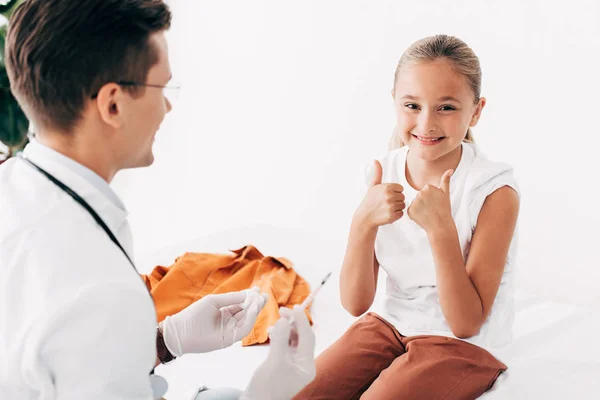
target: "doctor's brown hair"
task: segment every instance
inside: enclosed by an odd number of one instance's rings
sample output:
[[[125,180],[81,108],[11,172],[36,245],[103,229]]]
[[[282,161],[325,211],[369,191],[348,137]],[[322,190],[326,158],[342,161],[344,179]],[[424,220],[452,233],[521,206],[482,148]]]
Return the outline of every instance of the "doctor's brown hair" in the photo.
[[[106,83],[120,81],[145,82],[149,69],[158,62],[158,53],[149,41],[150,35],[168,29],[171,22],[171,13],[167,5],[161,0],[26,0],[17,9],[10,20],[6,43],[5,60],[12,91],[28,117],[37,127],[68,133],[75,127],[87,102]],[[144,87],[126,86],[122,89],[138,96]]]

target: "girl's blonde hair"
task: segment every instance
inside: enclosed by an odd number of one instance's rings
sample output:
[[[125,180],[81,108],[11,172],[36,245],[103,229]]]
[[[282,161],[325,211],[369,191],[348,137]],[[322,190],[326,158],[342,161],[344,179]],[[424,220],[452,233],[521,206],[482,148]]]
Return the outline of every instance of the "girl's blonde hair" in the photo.
[[[421,39],[411,45],[404,53],[399,60],[394,77],[394,90],[400,73],[402,69],[408,66],[423,62],[429,62],[442,59],[448,60],[452,64],[456,71],[466,77],[474,95],[474,102],[478,103],[480,99],[482,75],[479,60],[471,48],[464,42],[456,37],[445,35],[437,35]],[[398,148],[404,146],[395,128],[390,142],[390,149]],[[470,127],[463,141],[471,143],[474,141]]]

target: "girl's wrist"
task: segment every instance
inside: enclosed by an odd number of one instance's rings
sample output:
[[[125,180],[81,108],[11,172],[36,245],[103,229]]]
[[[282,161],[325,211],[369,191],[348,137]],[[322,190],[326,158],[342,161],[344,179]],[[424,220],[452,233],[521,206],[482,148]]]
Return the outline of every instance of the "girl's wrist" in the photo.
[[[449,237],[452,237],[456,235],[456,226],[452,218],[448,218],[440,219],[439,223],[438,223],[426,230],[426,232],[430,240],[443,240]]]
[[[363,213],[359,207],[356,211],[353,217],[351,227],[352,230],[358,230],[360,231],[377,229],[377,225],[372,223],[369,218],[367,214]]]

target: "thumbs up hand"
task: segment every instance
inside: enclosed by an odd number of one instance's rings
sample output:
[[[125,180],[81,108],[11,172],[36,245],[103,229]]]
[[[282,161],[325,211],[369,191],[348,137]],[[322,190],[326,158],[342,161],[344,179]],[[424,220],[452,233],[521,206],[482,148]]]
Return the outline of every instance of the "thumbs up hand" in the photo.
[[[417,194],[407,211],[409,217],[427,232],[452,220],[450,196],[450,179],[454,172],[453,170],[447,170],[443,175],[439,187],[427,185]]]
[[[453,170],[447,170],[442,176],[440,184],[439,189],[443,191],[448,197],[449,199],[450,193],[450,180],[454,172]]]
[[[402,185],[395,183],[382,183],[382,167],[379,161],[375,160],[374,163],[370,186],[365,196],[355,213],[355,219],[357,218],[369,228],[373,228],[392,223],[399,219],[403,216],[405,207],[403,189]]]
[[[370,187],[372,187],[382,183],[382,177],[383,173],[381,164],[378,160],[374,160],[373,167],[371,172],[370,181]]]

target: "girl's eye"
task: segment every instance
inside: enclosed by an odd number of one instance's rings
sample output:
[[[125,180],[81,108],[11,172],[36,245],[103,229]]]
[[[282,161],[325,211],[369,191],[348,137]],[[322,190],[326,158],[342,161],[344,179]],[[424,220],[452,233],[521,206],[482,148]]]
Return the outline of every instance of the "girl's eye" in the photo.
[[[445,105],[440,108],[441,111],[449,111],[456,110],[456,108],[450,105]]]
[[[418,105],[417,105],[413,103],[409,103],[405,105],[405,107],[411,110],[418,110]]]

